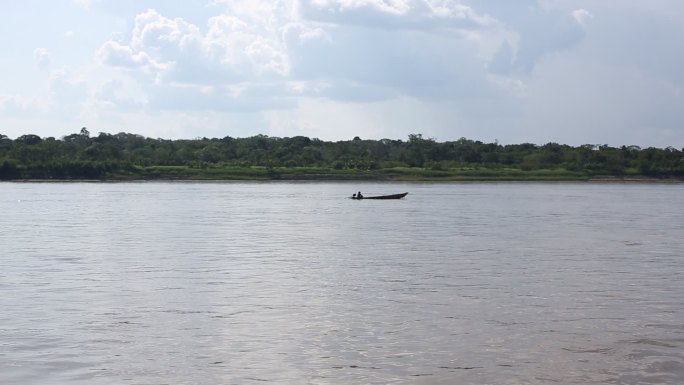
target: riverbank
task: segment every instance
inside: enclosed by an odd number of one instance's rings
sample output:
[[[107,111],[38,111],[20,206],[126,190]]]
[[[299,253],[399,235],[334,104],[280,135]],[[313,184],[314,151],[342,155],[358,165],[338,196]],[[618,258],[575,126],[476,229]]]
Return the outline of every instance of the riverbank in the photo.
[[[680,178],[667,177],[661,178],[637,174],[617,175],[593,174],[587,171],[572,171],[564,169],[546,169],[526,170],[514,168],[463,168],[443,170],[413,167],[399,167],[368,170],[300,167],[218,167],[196,168],[181,166],[151,166],[153,167],[138,168],[135,173],[110,175],[107,179],[118,180],[142,179],[148,180],[302,180],[343,181],[347,180],[372,181],[581,181],[654,182],[671,181],[680,182],[684,181]]]
[[[660,178],[636,174],[618,175],[593,174],[586,171],[571,171],[564,169],[551,169],[525,170],[513,168],[467,168],[440,170],[421,168],[400,167],[368,170],[301,167],[207,167],[198,168],[185,166],[148,166],[107,173],[98,178],[73,178],[48,175],[34,175],[24,178],[13,178],[13,180],[34,181],[167,181],[179,180],[196,181],[357,181],[378,181],[425,182],[443,181],[447,182],[488,181],[572,181],[660,183],[667,182],[682,183],[684,179],[673,177]]]

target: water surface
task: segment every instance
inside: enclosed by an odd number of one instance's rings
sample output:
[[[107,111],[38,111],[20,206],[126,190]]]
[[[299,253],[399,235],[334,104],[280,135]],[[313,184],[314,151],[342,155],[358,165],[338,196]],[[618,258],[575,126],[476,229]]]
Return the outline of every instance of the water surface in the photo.
[[[438,184],[362,183],[1,183],[0,198],[0,383],[5,384],[648,384],[684,384],[684,184],[507,183]],[[393,201],[356,201],[345,198],[360,189],[366,195],[410,191],[406,199]]]

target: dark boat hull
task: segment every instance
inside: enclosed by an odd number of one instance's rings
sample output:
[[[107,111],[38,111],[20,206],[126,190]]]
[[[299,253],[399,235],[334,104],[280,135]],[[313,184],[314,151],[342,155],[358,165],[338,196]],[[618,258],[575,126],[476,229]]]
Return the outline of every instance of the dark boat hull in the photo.
[[[361,198],[354,196],[351,198],[357,200],[376,199],[380,200],[393,199],[400,199],[405,197],[408,193],[408,192],[404,193],[396,194],[377,196],[364,196]]]

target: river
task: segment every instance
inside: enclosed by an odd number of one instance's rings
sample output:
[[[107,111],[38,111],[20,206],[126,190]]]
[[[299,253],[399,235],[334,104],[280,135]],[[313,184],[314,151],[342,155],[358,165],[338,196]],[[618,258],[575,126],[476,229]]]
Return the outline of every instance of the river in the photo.
[[[89,384],[551,384],[684,384],[684,185],[611,183],[372,183],[368,182],[262,183],[141,182],[137,183],[0,183],[0,384]],[[347,199],[360,189],[365,196],[409,191],[403,200],[376,201]]]

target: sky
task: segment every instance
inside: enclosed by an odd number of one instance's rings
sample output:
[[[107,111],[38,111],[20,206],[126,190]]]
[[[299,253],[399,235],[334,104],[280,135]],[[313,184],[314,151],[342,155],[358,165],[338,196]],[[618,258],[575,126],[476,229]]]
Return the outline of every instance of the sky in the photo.
[[[93,134],[127,132],[155,138],[176,139],[246,137],[260,134],[278,137],[305,136],[324,140],[375,139],[407,139],[410,133],[444,142],[461,138],[506,144],[537,143],[632,145],[684,148],[684,1],[678,0],[217,0],[0,0],[0,134],[13,138],[26,134],[60,138],[86,128]]]

